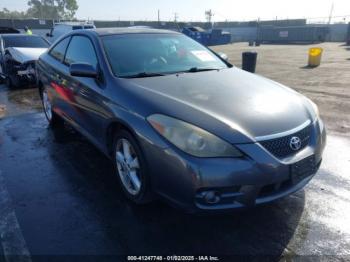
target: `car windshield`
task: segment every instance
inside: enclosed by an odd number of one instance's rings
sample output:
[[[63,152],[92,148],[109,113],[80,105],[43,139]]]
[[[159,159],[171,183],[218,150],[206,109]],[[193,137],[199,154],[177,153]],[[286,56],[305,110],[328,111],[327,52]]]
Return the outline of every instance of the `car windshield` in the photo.
[[[4,43],[4,47],[6,48],[11,47],[16,47],[35,48],[45,48],[49,47],[49,44],[41,37],[39,36],[21,35],[19,36],[3,36]]]
[[[209,50],[195,41],[183,35],[177,34],[124,34],[122,35],[113,35],[101,37],[110,64],[114,74],[119,77],[141,77],[154,76],[182,72],[191,72],[191,73],[208,70],[217,70],[229,67]]]

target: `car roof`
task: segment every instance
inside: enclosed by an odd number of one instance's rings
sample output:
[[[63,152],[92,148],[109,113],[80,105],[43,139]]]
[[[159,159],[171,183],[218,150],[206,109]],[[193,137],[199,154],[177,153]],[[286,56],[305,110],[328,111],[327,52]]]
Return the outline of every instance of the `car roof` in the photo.
[[[62,25],[70,26],[85,25],[94,25],[93,23],[85,22],[57,22],[59,23],[54,23],[55,26]]]
[[[181,34],[177,32],[169,30],[156,29],[140,27],[131,27],[133,28],[128,27],[124,27],[122,28],[104,28],[92,29],[92,31],[94,31],[100,36],[114,35],[121,34],[170,34]]]
[[[16,34],[20,33],[20,31],[14,28],[10,27],[4,27],[0,26],[0,34]]]

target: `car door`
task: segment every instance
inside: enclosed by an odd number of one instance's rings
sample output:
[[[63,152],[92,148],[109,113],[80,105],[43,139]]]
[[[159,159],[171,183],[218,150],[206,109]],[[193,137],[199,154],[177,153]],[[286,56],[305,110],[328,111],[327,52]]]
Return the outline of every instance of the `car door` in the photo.
[[[103,106],[103,83],[99,79],[84,77],[76,77],[68,76],[66,80],[72,92],[71,108],[73,109],[71,115],[74,121],[78,126],[95,140],[94,142],[101,142],[103,137],[102,130],[102,126],[105,119],[106,113]],[[73,36],[67,49],[64,62],[68,67],[74,63],[86,63],[91,65],[96,69],[98,69],[98,60],[94,46],[91,40],[86,36],[80,35]]]
[[[41,79],[46,88],[48,89],[50,98],[52,102],[53,106],[53,110],[58,114],[70,120],[71,104],[69,100],[73,99],[72,92],[69,88],[65,79],[69,72],[69,68],[63,64],[65,53],[71,38],[67,37],[62,40],[53,47],[48,54],[47,59],[45,59],[45,65],[41,65],[41,59],[39,59],[38,66],[43,69],[40,69]]]

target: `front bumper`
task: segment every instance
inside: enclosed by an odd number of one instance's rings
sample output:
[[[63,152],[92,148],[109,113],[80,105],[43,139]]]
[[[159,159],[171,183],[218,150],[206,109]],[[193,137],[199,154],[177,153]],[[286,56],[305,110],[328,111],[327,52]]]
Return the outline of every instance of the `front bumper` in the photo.
[[[225,158],[216,158],[204,159],[192,157],[174,148],[167,148],[163,149],[147,143],[147,159],[150,164],[152,185],[155,191],[175,205],[190,212],[224,210],[250,207],[273,201],[293,193],[304,187],[313,177],[321,165],[322,157],[326,142],[326,132],[321,120],[312,123],[310,142],[307,146],[296,154],[283,159],[278,159],[258,143],[234,145],[247,156],[240,158],[233,159]],[[293,168],[300,166],[309,169],[300,176],[296,176]]]
[[[29,63],[21,64],[13,66],[11,74],[16,77],[21,84],[35,84],[36,82],[36,78],[35,63],[31,62]]]

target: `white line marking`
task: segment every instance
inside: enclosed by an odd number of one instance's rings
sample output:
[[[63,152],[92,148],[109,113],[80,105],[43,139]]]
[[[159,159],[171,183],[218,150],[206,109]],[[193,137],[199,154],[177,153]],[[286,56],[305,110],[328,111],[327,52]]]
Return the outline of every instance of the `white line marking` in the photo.
[[[7,262],[17,261],[24,262],[31,262],[30,254],[28,250],[14,211],[12,202],[10,198],[9,194],[5,186],[5,181],[0,170],[0,242],[3,249],[5,260]]]

